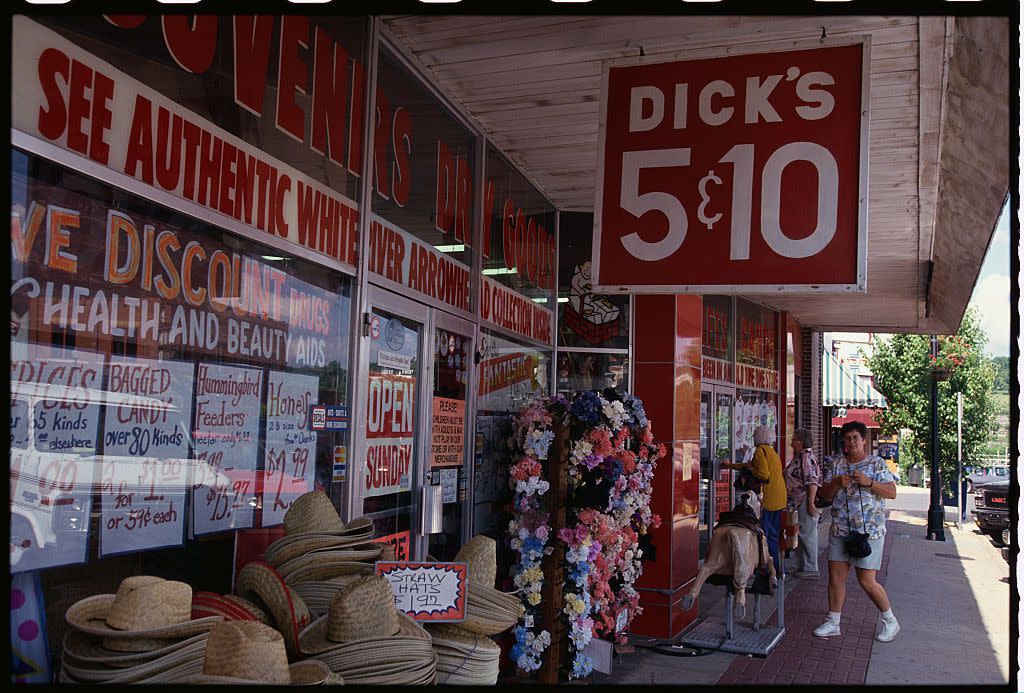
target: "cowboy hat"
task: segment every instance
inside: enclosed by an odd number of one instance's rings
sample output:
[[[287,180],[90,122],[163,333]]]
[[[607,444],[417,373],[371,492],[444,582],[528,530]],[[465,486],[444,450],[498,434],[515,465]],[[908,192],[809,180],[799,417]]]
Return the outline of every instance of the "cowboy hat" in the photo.
[[[367,575],[341,589],[331,603],[327,613],[315,621],[299,635],[300,651],[309,654],[318,654],[346,645],[360,644],[382,640],[393,642],[397,639],[426,640],[429,644],[429,635],[418,625],[395,607],[393,591],[386,578],[376,575]]]
[[[253,621],[229,621],[218,625],[211,629],[203,662],[201,675],[189,677],[185,682],[193,684],[216,683],[246,684],[309,685],[323,684],[331,673],[324,663],[313,660],[305,660],[289,665],[285,643],[281,633],[266,625]]]
[[[305,568],[326,563],[339,562],[350,562],[373,561],[379,558],[384,548],[383,544],[371,542],[364,542],[343,549],[327,548],[309,551],[276,566],[277,571],[285,580],[293,573],[298,572]]]
[[[300,496],[292,502],[284,518],[285,536],[270,544],[265,551],[264,559],[272,565],[278,565],[294,557],[316,548],[339,546],[367,539],[373,535],[373,520],[363,515],[346,524],[342,521],[329,497],[321,491],[311,491]]]
[[[122,581],[116,594],[95,595],[78,601],[66,611],[66,620],[70,626],[84,632],[105,637],[110,641],[124,639],[147,639],[168,640],[185,637],[209,630],[216,623],[222,621],[224,617],[216,616],[191,619],[192,588],[185,583],[167,580],[153,576],[132,576]]]
[[[194,593],[192,604],[192,614],[193,618],[218,615],[223,616],[227,620],[252,620],[272,625],[270,617],[258,606],[247,600],[235,595],[221,595],[206,591]]]
[[[201,669],[201,660],[206,647],[206,633],[199,639],[186,646],[176,648],[157,657],[135,662],[117,662],[116,658],[105,661],[80,661],[68,648],[62,652],[61,659],[62,669],[75,681],[83,683],[130,683],[172,670],[179,673],[198,673]]]
[[[494,588],[497,570],[496,545],[493,539],[479,534],[467,542],[457,554],[454,560],[467,562],[468,581],[466,619],[461,625],[463,629],[483,635],[494,635],[514,626],[525,612],[525,608],[517,597],[502,592]]]
[[[303,600],[292,588],[288,586],[274,568],[264,562],[250,562],[239,572],[236,583],[236,591],[239,596],[262,607],[271,615],[272,623],[282,633],[289,655],[294,657],[300,654],[298,642],[299,631],[310,622],[310,614]]]
[[[117,668],[128,668],[138,664],[155,660],[206,640],[208,632],[199,633],[186,639],[165,641],[160,648],[146,651],[134,652],[126,652],[114,650],[105,646],[105,639],[73,629],[67,629],[63,641],[62,652],[83,666],[107,666]]]
[[[372,570],[371,566],[366,566],[368,570],[364,573],[355,573],[341,575],[324,580],[313,580],[291,584],[296,593],[302,598],[310,612],[318,617],[328,612],[331,603],[341,589],[359,579],[364,574],[369,574]]]

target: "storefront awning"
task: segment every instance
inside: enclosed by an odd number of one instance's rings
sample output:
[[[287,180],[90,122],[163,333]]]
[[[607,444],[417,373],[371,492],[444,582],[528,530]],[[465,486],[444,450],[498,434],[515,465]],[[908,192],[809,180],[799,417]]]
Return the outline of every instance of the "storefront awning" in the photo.
[[[831,352],[824,351],[822,361],[822,406],[853,407],[886,407],[887,403],[883,395],[869,383],[859,378],[842,364]]]
[[[880,425],[876,419],[877,410],[870,408],[850,408],[846,410],[846,416],[842,416],[832,417],[831,424],[832,428],[837,428],[849,422],[858,422],[863,424],[869,428],[880,428]]]

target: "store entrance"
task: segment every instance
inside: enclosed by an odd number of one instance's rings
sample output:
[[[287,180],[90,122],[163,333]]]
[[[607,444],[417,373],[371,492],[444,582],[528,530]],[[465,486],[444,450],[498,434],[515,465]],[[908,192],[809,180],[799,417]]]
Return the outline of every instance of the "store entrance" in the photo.
[[[467,481],[468,405],[473,375],[474,324],[371,285],[361,372],[365,380],[366,413],[363,432],[362,474],[357,476],[357,507],[374,520],[378,535],[391,537],[399,560],[418,560],[427,556],[450,561],[463,543],[466,517],[463,510]]]
[[[733,500],[732,471],[722,467],[720,462],[732,459],[733,422],[734,395],[732,389],[706,385],[701,392],[701,423],[700,444],[701,464],[699,510],[699,536],[698,559],[702,561],[706,557],[711,533],[720,512],[731,509]]]

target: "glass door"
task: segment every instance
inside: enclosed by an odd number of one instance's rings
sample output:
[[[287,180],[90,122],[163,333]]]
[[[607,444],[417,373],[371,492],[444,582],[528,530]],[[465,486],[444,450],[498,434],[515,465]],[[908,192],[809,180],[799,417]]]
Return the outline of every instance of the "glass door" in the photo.
[[[712,406],[713,394],[710,389],[704,389],[701,394],[700,413],[700,468],[698,522],[699,540],[698,559],[703,560],[706,556],[714,521],[713,477],[714,459],[712,444],[714,439],[713,416]]]
[[[417,496],[421,469],[423,426],[420,402],[424,373],[422,348],[427,329],[425,320],[419,317],[427,311],[414,302],[373,288],[365,333],[366,347],[363,351],[363,376],[365,380],[365,420],[362,424],[365,441],[362,453],[362,470],[355,478],[364,513],[373,518],[378,536],[398,535],[395,544],[409,547],[408,559],[415,555]]]
[[[430,434],[426,466],[426,484],[441,487],[442,516],[441,531],[428,535],[427,552],[437,560],[452,561],[462,545],[469,518],[465,510],[469,470],[468,466],[470,433],[468,404],[471,400],[474,372],[474,326],[470,323],[439,311],[432,311],[432,395],[430,405]]]
[[[701,391],[701,430],[700,435],[701,469],[699,500],[699,531],[698,560],[706,558],[711,533],[720,513],[731,509],[733,501],[732,474],[730,469],[722,467],[722,461],[731,460],[733,424],[733,393],[710,385]]]
[[[719,513],[730,510],[733,504],[732,473],[730,469],[721,466],[721,462],[727,460],[737,461],[732,458],[732,429],[734,409],[734,398],[731,392],[727,393],[716,389],[715,396],[714,431],[714,459],[713,476],[716,480],[715,485],[715,520]]]

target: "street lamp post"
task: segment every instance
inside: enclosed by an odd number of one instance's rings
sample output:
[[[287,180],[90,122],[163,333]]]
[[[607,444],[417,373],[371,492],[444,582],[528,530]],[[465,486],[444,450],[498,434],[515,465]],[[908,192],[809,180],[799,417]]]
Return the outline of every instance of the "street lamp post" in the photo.
[[[927,539],[931,540],[944,541],[944,511],[941,498],[941,485],[939,459],[940,451],[939,434],[938,399],[938,379],[934,370],[930,375],[931,434],[930,501],[927,519]],[[931,335],[931,353],[933,357],[938,357],[938,340],[936,335]]]

